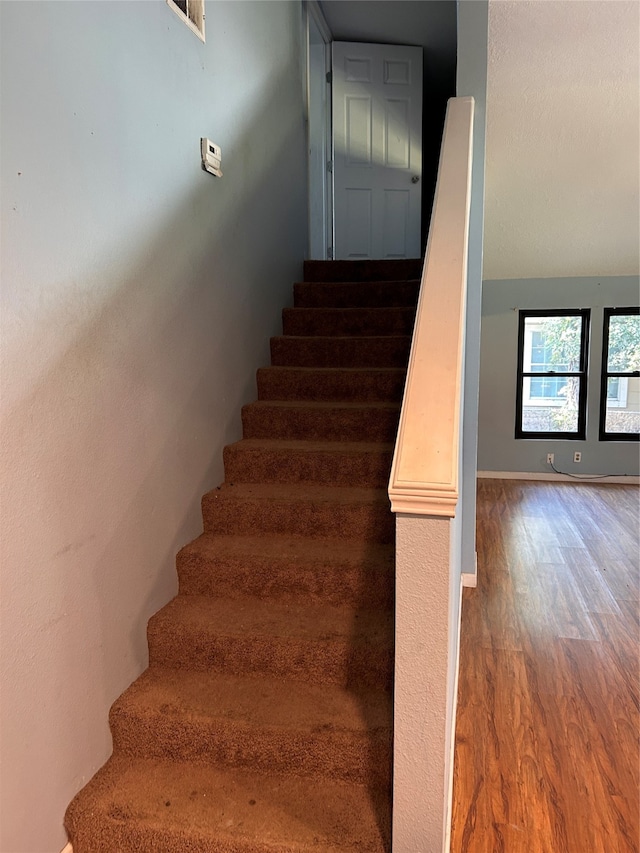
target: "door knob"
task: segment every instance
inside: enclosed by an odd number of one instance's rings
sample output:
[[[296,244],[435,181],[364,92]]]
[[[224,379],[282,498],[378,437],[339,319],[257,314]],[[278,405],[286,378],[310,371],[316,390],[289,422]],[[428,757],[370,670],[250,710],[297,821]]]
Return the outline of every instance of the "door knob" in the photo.
[[[413,175],[411,179],[411,182],[414,184],[418,183],[420,179],[421,178],[417,175]]]

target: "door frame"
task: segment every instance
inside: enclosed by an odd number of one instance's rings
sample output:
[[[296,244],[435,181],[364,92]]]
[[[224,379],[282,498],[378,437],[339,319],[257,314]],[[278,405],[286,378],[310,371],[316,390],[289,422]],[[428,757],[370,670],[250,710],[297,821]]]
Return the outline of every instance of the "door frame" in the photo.
[[[333,177],[331,172],[332,152],[331,48],[333,38],[331,32],[317,0],[303,0],[303,41],[305,53],[304,79],[305,83],[304,98],[307,135],[308,217],[308,236],[307,255],[309,259],[324,260],[334,258]],[[313,27],[323,42],[323,56],[318,62],[318,56],[312,49],[310,33]]]

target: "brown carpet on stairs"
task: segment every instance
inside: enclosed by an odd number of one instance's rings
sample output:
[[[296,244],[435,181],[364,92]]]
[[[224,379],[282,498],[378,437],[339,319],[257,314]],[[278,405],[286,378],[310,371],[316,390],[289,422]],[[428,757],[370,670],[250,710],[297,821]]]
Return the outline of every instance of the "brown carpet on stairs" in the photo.
[[[225,483],[202,497],[204,533],[178,553],[179,595],[148,622],[150,668],[114,703],[110,715],[114,755],[69,805],[65,821],[75,853],[390,853],[394,566],[394,523],[386,492],[418,290],[420,261],[390,262],[306,262],[305,281],[294,285],[294,307],[283,311],[283,335],[271,340],[272,365],[257,372],[258,400],[242,409],[243,439],[224,449]]]

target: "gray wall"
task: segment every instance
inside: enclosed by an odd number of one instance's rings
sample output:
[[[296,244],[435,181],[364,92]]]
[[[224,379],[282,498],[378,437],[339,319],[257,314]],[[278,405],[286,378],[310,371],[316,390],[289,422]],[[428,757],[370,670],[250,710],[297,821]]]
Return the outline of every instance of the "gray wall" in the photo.
[[[207,4],[207,44],[202,44],[164,2],[96,2],[1,2],[2,441],[0,445],[2,606],[1,683],[2,812],[0,850],[13,853],[59,853],[67,840],[61,823],[68,801],[106,758],[112,747],[106,718],[110,704],[147,664],[146,622],[176,591],[175,552],[201,531],[200,496],[222,480],[222,446],[240,436],[240,406],[255,397],[255,368],[268,362],[268,337],[280,328],[280,308],[290,300],[293,280],[301,274],[307,219],[299,2],[216,2]],[[222,146],[224,179],[214,179],[200,169],[199,138],[206,135]]]
[[[622,474],[639,475],[639,451],[637,442],[598,442],[598,427],[602,349],[603,307],[637,306],[640,298],[639,281],[635,275],[614,277],[584,277],[485,281],[483,286],[479,426],[478,469],[482,471],[549,473],[546,456],[549,451],[555,453],[555,468],[575,474]],[[555,308],[591,308],[587,426],[587,441],[532,439],[516,440],[514,436],[518,324],[518,310],[523,309],[550,309]],[[582,451],[582,463],[573,463],[573,452]]]

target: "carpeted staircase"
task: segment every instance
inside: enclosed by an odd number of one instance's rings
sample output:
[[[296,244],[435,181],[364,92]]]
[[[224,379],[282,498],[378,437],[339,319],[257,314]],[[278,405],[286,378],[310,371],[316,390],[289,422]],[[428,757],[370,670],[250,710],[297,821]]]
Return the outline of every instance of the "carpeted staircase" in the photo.
[[[272,339],[272,366],[258,371],[258,400],[242,409],[244,439],[224,449],[225,483],[202,498],[204,533],[177,554],[180,594],[149,621],[150,667],[112,706],[113,756],[71,803],[65,821],[75,853],[380,853],[390,850],[394,563],[394,522],[386,492],[422,266],[419,261],[376,262],[306,262],[304,283],[295,284],[293,308],[283,310],[283,336]]]

